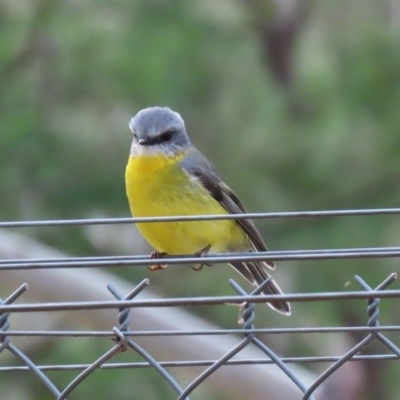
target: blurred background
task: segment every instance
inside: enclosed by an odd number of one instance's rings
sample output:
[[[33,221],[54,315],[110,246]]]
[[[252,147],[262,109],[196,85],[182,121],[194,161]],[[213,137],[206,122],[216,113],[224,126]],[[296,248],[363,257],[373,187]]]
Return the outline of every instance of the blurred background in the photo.
[[[331,1],[271,0],[125,0],[105,1],[3,0],[0,6],[0,221],[130,216],[124,188],[124,171],[131,141],[128,120],[141,109],[152,105],[168,106],[182,114],[192,141],[214,164],[251,212],[399,207],[400,186],[400,6],[397,0],[343,0]],[[398,246],[400,234],[400,218],[388,216],[263,220],[256,223],[272,250]],[[360,274],[373,288],[399,267],[395,259],[373,260],[281,262],[275,275],[285,292],[359,290],[353,275]],[[132,226],[64,227],[18,229],[24,234],[67,253],[78,256],[147,253],[151,251]],[[227,265],[197,273],[183,265],[153,275],[145,268],[114,268],[112,272],[134,282],[150,276],[152,289],[164,296],[233,295],[227,281],[230,276],[243,283]],[[287,319],[260,307],[257,316],[262,326],[364,325],[367,319],[365,302],[345,302],[293,304],[293,316]],[[361,392],[354,399],[399,399],[398,362],[375,362],[363,364]],[[282,336],[272,339],[276,350],[286,355],[325,355],[327,339],[305,335],[293,340]],[[50,364],[54,359],[67,361],[86,360],[95,353],[89,340],[75,347],[38,345],[34,359]],[[103,372],[97,386],[83,385],[84,397],[99,398],[111,383],[113,399],[127,398],[126,389],[117,390],[120,374]],[[221,326],[236,328],[237,308],[189,309]],[[171,391],[153,388],[159,377],[144,370],[134,377],[148,392],[132,398],[170,399]],[[343,354],[360,337],[349,334],[330,343],[333,354]],[[381,324],[400,324],[399,312],[391,302],[382,306]],[[48,394],[31,391],[27,379],[25,399],[47,399]],[[207,399],[224,399],[223,394],[208,394]],[[381,351],[378,343],[366,351]],[[326,366],[309,365],[316,372]]]

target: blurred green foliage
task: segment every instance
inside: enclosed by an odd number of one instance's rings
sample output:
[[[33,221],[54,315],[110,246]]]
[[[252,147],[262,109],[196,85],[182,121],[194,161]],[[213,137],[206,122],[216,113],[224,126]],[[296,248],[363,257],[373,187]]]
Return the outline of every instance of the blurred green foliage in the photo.
[[[129,215],[124,186],[124,170],[131,139],[127,126],[130,117],[142,108],[153,105],[167,105],[181,113],[194,143],[210,158],[251,211],[269,211],[395,207],[399,205],[400,183],[400,17],[390,7],[391,2],[363,1],[312,2],[295,42],[292,56],[293,82],[289,90],[276,81],[261,51],[260,38],[252,23],[256,18],[271,19],[270,8],[255,16],[245,2],[233,1],[84,1],[65,1],[39,0],[35,2],[6,0],[0,4],[0,146],[1,220],[15,220],[80,218],[98,213],[116,217]],[[257,222],[272,250],[287,249],[380,246],[396,246],[400,240],[399,218],[377,216],[341,218],[269,220]],[[349,289],[358,290],[352,280],[355,273],[361,274],[374,287],[398,266],[393,260],[280,263],[283,287],[292,291],[319,290],[337,291],[349,284]],[[178,295],[232,294],[225,280],[232,275],[229,269],[207,269],[200,274],[178,267],[153,278],[160,290]],[[350,320],[365,324],[364,303],[352,308],[335,303],[295,305],[293,319],[282,323],[298,326],[306,312],[308,325],[318,320],[328,325]],[[99,254],[80,228],[52,228],[26,232],[73,254]],[[232,324],[236,310],[229,315],[213,315],[219,323]],[[381,398],[396,399],[399,387],[392,387]],[[137,279],[148,274],[144,272],[123,271],[125,275]],[[399,324],[399,316],[395,312],[384,323]],[[292,345],[295,352],[311,344],[301,341]],[[180,287],[173,284],[178,275],[188,284]],[[268,313],[274,324],[282,324],[281,319]],[[166,398],[154,392],[150,398]]]

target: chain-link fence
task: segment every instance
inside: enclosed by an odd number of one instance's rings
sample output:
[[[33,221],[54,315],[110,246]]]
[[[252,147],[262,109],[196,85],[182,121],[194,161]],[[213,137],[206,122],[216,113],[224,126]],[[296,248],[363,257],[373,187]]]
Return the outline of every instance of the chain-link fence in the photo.
[[[398,302],[400,291],[393,283],[398,275],[394,272],[375,287],[361,277],[362,272],[354,278],[360,290],[330,292],[296,293],[274,296],[261,295],[269,280],[249,293],[233,280],[229,282],[233,291],[231,296],[165,298],[139,297],[148,290],[149,280],[145,279],[127,293],[123,293],[114,285],[108,284],[107,289],[116,300],[75,301],[24,303],[24,294],[28,288],[26,284],[13,288],[2,294],[0,309],[0,373],[15,373],[29,370],[41,384],[45,386],[54,399],[79,398],[77,387],[98,369],[129,369],[133,375],[143,368],[153,368],[159,375],[159,379],[165,381],[178,400],[188,399],[199,386],[206,385],[213,373],[229,366],[240,366],[243,375],[251,365],[273,365],[281,370],[288,383],[294,384],[296,388],[289,397],[280,397],[271,393],[262,398],[329,399],[327,383],[333,373],[349,362],[399,359],[400,348],[387,337],[387,333],[400,331],[400,326],[380,326],[380,302]],[[366,303],[364,326],[271,328],[254,324],[256,305],[278,299],[293,302],[325,302],[354,299],[364,299]],[[177,330],[165,329],[136,330],[130,326],[130,319],[137,310],[168,310],[173,307],[206,305],[210,306],[223,305],[227,307],[233,304],[240,305],[240,329],[208,329],[194,330],[189,328]],[[39,365],[14,343],[17,337],[22,337],[27,341],[37,336],[54,338],[101,337],[105,340],[113,339],[107,352],[83,365]],[[256,253],[221,254],[202,257],[172,257],[163,259],[164,264],[177,264],[216,263],[253,260],[310,260],[394,257],[400,257],[400,247],[381,248],[357,248]],[[19,329],[13,330],[13,317],[20,313],[47,312],[50,318],[57,311],[106,310],[113,309],[120,324],[104,331],[39,330]],[[356,332],[360,340],[345,352],[336,356],[320,356],[313,354],[303,358],[279,353],[260,339],[264,335],[334,334]],[[180,359],[158,360],[152,353],[151,349],[138,343],[138,337],[156,337],[162,341],[172,336],[179,337],[182,343],[190,337],[223,337],[235,335],[236,340],[223,354],[211,359]],[[110,257],[87,257],[36,259],[16,259],[0,260],[0,277],[3,272],[32,271],[51,269],[85,268],[121,265],[151,265],[154,261],[148,256],[114,256]],[[380,210],[359,210],[241,215],[232,218],[302,217],[315,216],[399,214],[400,209],[384,209]],[[0,223],[0,228],[40,226],[102,224],[139,222],[132,219],[99,219],[91,220],[20,222]],[[78,375],[63,388],[58,387],[48,376],[48,371],[63,371],[76,370]],[[296,366],[317,362],[322,364],[321,371],[310,380],[304,379]],[[174,370],[199,368],[203,368],[188,385],[182,385]],[[118,353],[131,351],[141,356],[143,362],[130,362],[114,363],[113,359]],[[226,216],[152,218],[140,219],[140,222],[151,222],[163,220],[222,219]],[[381,354],[360,354],[371,342],[379,342],[383,345]],[[260,352],[257,358],[236,358],[242,351],[255,346]],[[19,360],[19,365],[1,363],[2,357],[7,351]]]

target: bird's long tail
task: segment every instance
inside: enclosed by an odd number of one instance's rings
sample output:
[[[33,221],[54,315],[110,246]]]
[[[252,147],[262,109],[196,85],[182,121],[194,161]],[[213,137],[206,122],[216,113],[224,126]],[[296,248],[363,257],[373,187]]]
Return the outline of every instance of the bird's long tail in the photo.
[[[262,284],[270,276],[266,270],[263,262],[235,262],[230,264],[234,269],[238,272],[251,283],[258,286]],[[271,303],[269,302],[268,304],[271,308],[280,313],[286,315],[290,315],[291,311],[290,304],[285,301],[278,301]],[[284,294],[272,277],[267,287],[263,290],[262,294],[266,295],[277,294]]]

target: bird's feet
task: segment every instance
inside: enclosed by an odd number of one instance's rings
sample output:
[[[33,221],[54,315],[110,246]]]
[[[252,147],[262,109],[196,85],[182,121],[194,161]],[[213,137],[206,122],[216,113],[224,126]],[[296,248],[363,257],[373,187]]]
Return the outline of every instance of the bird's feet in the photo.
[[[207,245],[206,247],[199,251],[194,254],[195,257],[203,257],[208,254],[209,251],[211,247],[211,245]],[[212,266],[214,264],[212,263],[197,263],[199,264],[195,264],[191,265],[191,268],[195,271],[201,271],[203,267],[204,264],[208,266]]]
[[[168,266],[165,264],[157,264],[146,267],[151,271],[157,271],[165,269]],[[160,259],[167,255],[167,253],[163,252],[153,251],[150,256],[151,259]]]

